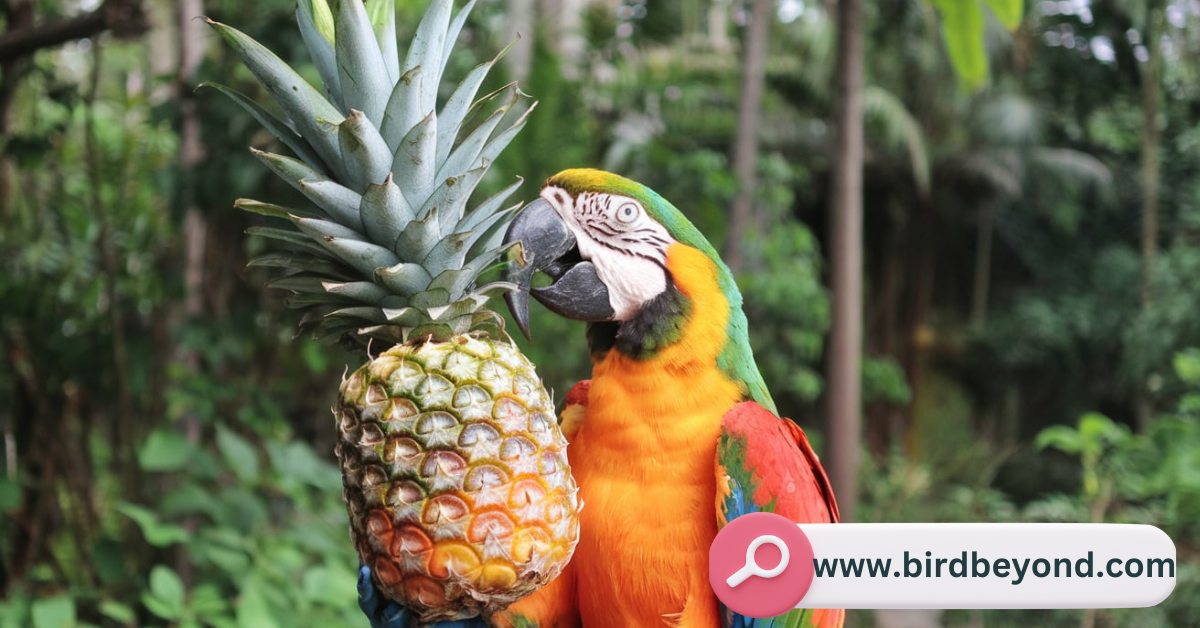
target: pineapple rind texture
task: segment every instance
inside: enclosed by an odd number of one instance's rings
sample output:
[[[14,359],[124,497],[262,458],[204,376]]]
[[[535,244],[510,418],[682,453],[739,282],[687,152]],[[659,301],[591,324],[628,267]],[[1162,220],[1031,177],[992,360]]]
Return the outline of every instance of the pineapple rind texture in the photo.
[[[343,472],[345,498],[351,515],[351,535],[363,564],[371,566],[382,594],[412,609],[426,622],[491,615],[553,580],[569,561],[578,538],[578,495],[566,458],[567,443],[557,425],[552,404],[528,359],[509,343],[477,334],[457,336],[448,342],[399,344],[368,362],[344,380],[335,412],[340,434],[337,452]]]

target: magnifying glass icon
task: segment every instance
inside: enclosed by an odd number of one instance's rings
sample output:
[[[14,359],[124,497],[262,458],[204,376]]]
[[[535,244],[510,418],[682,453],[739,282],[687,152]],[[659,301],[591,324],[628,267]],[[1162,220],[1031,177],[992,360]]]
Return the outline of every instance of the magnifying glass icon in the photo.
[[[790,556],[788,546],[778,537],[771,535],[761,535],[754,539],[747,548],[745,565],[725,581],[731,587],[737,587],[754,574],[763,578],[773,578],[781,574],[789,564]],[[765,544],[773,545],[781,551],[781,557],[779,563],[774,568],[767,570],[758,566],[755,560],[755,554],[758,548]]]

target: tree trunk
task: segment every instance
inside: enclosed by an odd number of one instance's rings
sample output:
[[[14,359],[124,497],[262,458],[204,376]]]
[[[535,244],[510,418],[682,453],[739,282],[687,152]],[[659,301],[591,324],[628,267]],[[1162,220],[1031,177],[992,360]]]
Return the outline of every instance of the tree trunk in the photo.
[[[183,238],[184,280],[185,285],[184,312],[186,318],[200,317],[204,312],[205,256],[208,228],[207,219],[202,209],[196,205],[194,170],[202,161],[205,153],[201,137],[200,121],[193,96],[195,74],[203,58],[205,37],[201,23],[193,18],[204,13],[202,0],[178,0],[175,17],[178,32],[179,60],[176,88],[176,95],[180,109],[180,133],[179,162],[181,181],[179,192],[179,204],[184,210]]]
[[[546,41],[555,51],[562,61],[564,75],[574,79],[579,79],[579,68],[587,51],[587,41],[583,34],[585,0],[540,0],[538,11],[541,22],[542,34],[546,36]],[[531,43],[530,50],[534,49]]]
[[[990,280],[994,232],[995,206],[990,202],[986,202],[979,210],[977,230],[977,237],[970,321],[971,329],[980,330],[986,322],[990,288]]]
[[[137,416],[140,412],[133,395],[126,327],[125,306],[118,284],[123,273],[115,243],[115,231],[111,215],[119,204],[107,204],[102,193],[103,183],[111,171],[105,167],[95,114],[103,63],[104,46],[97,41],[92,48],[92,69],[84,101],[86,105],[84,123],[84,159],[90,184],[88,201],[97,230],[96,253],[102,273],[102,284],[107,305],[106,311],[112,337],[112,373],[116,382],[118,404],[112,410],[113,424],[111,433],[112,459],[122,482],[132,493],[129,498],[135,499],[142,482],[136,458],[136,434]]]
[[[29,23],[18,29],[10,29],[0,36],[0,63],[6,64],[42,49],[56,47],[69,41],[94,36],[110,29],[117,38],[137,37],[144,33],[148,26],[141,0],[109,0],[101,6],[91,11],[45,23],[35,24]],[[18,0],[17,5],[33,6],[26,0]]]
[[[196,205],[194,171],[204,158],[204,149],[201,138],[200,122],[193,95],[195,74],[203,58],[204,50],[204,32],[196,30],[203,25],[192,18],[203,14],[203,0],[179,0],[174,17],[178,34],[178,69],[175,95],[180,107],[180,133],[179,160],[180,180],[178,203],[185,213],[182,230],[185,292],[183,306],[183,319],[192,320],[204,314],[205,256],[207,245],[208,221],[202,209]],[[188,351],[180,357],[190,371],[198,369],[198,358]]]
[[[905,328],[905,350],[901,363],[907,376],[912,394],[908,409],[908,422],[905,435],[905,447],[907,455],[912,459],[919,459],[924,450],[920,437],[922,430],[916,410],[922,404],[923,379],[929,359],[925,355],[932,341],[925,323],[929,316],[937,275],[937,266],[935,256],[936,239],[933,234],[936,227],[935,207],[928,201],[920,201],[912,208],[913,216],[908,249],[910,253],[906,297],[907,305]]]
[[[1141,302],[1143,310],[1151,308],[1154,299],[1152,282],[1154,267],[1158,251],[1158,210],[1161,176],[1160,172],[1158,115],[1160,96],[1161,70],[1161,48],[1159,24],[1161,13],[1160,0],[1148,0],[1146,7],[1145,25],[1143,29],[1144,41],[1149,57],[1141,69],[1141,78],[1143,109],[1143,124],[1141,142],[1141,218],[1141,255],[1142,259],[1141,278]],[[1138,426],[1144,429],[1149,423],[1153,415],[1153,404],[1148,392],[1141,385],[1134,404]]]
[[[754,200],[757,183],[756,168],[760,114],[771,13],[774,4],[774,0],[755,0],[749,30],[745,38],[741,80],[741,94],[738,112],[738,119],[733,156],[733,166],[738,183],[738,192],[732,205],[730,228],[726,244],[725,261],[736,274],[744,265],[743,244],[748,228],[754,219]]]
[[[203,59],[207,39],[204,24],[194,18],[204,14],[203,0],[177,0],[175,18],[178,35],[178,76],[176,96],[180,107],[180,143],[178,156],[180,173],[179,204],[184,209],[183,234],[184,285],[185,289],[182,321],[189,322],[199,319],[205,315],[206,256],[209,228],[207,216],[196,200],[195,170],[205,157],[205,152],[194,94],[195,75]],[[181,418],[180,427],[188,441],[196,446],[201,440],[201,425],[197,417],[189,411]],[[176,556],[176,569],[184,583],[190,586],[193,580],[192,565],[186,549],[180,548]],[[191,376],[200,376],[201,361],[194,351],[181,349],[179,359]],[[184,520],[184,527],[192,532],[199,524],[195,518]]]
[[[513,80],[523,82],[528,78],[533,58],[533,46],[536,21],[536,0],[507,0],[508,31],[506,37],[519,37],[523,40],[510,48],[504,59],[507,64]]]
[[[843,521],[854,521],[857,497],[857,473],[861,425],[862,242],[862,182],[863,136],[862,102],[863,60],[862,0],[840,0],[837,11],[838,44],[834,102],[837,136],[833,174],[833,187],[830,211],[832,226],[830,265],[832,278],[832,326],[829,344],[829,441],[828,454],[831,482],[839,504]]]
[[[11,109],[16,97],[18,87],[29,66],[29,60],[24,57],[0,62],[0,149],[6,145],[11,131]],[[14,163],[6,150],[0,151],[0,219],[8,219],[12,213],[11,205],[16,200],[15,187],[16,175]],[[33,4],[31,0],[13,0],[0,5],[6,24],[5,36],[31,27],[33,20]]]
[[[707,5],[705,19],[705,27],[708,44],[714,51],[727,53],[732,51],[731,39],[728,37],[729,7],[718,3],[714,2]]]

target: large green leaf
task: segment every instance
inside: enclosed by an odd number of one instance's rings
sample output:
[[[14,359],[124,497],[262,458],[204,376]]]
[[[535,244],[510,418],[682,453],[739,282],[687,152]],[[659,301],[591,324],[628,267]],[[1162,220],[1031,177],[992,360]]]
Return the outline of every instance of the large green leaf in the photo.
[[[22,490],[21,484],[16,479],[6,476],[0,476],[0,511],[6,511],[14,509],[20,505]]]
[[[165,547],[178,543],[186,542],[191,538],[187,530],[177,525],[162,522],[156,513],[150,510],[134,504],[122,502],[116,505],[115,509],[133,520],[139,527],[148,544],[155,547]]]
[[[1084,447],[1083,441],[1076,429],[1065,425],[1057,425],[1043,429],[1037,436],[1035,440],[1035,446],[1039,449],[1051,447],[1067,453],[1076,454],[1083,452]]]
[[[251,443],[230,429],[222,425],[217,426],[217,446],[225,460],[238,478],[243,482],[252,482],[258,477],[258,453]]]
[[[267,448],[274,471],[282,478],[290,481],[303,482],[321,489],[334,490],[341,487],[341,477],[337,468],[322,459],[305,443],[295,441],[284,444],[268,444]]]
[[[139,465],[143,470],[155,472],[162,472],[179,470],[188,464],[193,454],[193,447],[184,436],[174,430],[166,429],[155,429],[147,438],[138,451],[138,457]]]
[[[32,628],[70,628],[76,625],[76,611],[74,602],[68,595],[60,595],[46,599],[38,600],[32,603],[31,612]]]
[[[333,606],[339,605],[342,600],[355,598],[354,574],[345,569],[330,565],[321,565],[305,571],[302,584],[303,590],[306,598],[314,602],[324,603]]]
[[[189,616],[196,617],[201,623],[186,620],[179,624],[179,628],[199,628],[203,625],[207,625],[213,628],[233,628],[235,625],[231,617],[227,616],[230,606],[227,594],[215,585],[209,584],[199,584],[189,591]]]
[[[970,88],[976,89],[984,85],[988,76],[988,60],[984,45],[985,17],[979,0],[933,0],[941,15],[943,33],[949,57],[961,81]]]
[[[984,0],[1001,23],[1010,30],[1014,30],[1019,27],[1023,17],[1024,5],[1024,0]]]
[[[1101,452],[1108,444],[1120,442],[1130,435],[1128,428],[1114,422],[1106,416],[1095,412],[1090,412],[1085,414],[1079,419],[1078,428],[1079,435],[1084,442],[1086,448],[1094,452]]]
[[[1194,349],[1189,349],[1175,354],[1173,361],[1174,370],[1178,378],[1185,383],[1192,385],[1196,385],[1200,384],[1200,350]]]
[[[105,600],[100,603],[99,608],[100,613],[106,617],[122,625],[133,625],[136,619],[136,615],[134,610],[126,604],[112,600]]]
[[[877,86],[865,86],[863,95],[864,117],[877,123],[880,130],[879,136],[888,146],[906,149],[909,155],[913,178],[921,195],[928,195],[931,185],[931,170],[929,153],[925,143],[925,134],[919,121],[909,111],[901,99],[891,92]]]
[[[151,571],[149,581],[149,592],[144,594],[142,598],[143,604],[154,614],[164,619],[171,620],[176,620],[182,617],[185,609],[185,589],[182,581],[175,571],[163,565],[156,565]]]

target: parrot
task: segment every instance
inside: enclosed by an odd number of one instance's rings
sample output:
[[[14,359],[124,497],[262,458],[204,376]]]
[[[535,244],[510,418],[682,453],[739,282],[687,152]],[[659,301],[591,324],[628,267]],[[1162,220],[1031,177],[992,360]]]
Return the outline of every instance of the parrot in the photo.
[[[774,618],[744,617],[722,606],[708,582],[708,550],[719,530],[739,515],[769,511],[800,523],[838,523],[838,508],[827,475],[799,425],[780,416],[752,355],[747,320],[733,275],[712,245],[678,208],[646,186],[610,172],[570,168],[548,179],[536,200],[526,205],[511,222],[504,241],[511,246],[506,275],[515,288],[505,295],[514,322],[528,338],[530,298],[566,319],[586,321],[593,376],[575,385],[565,397],[560,423],[568,442],[568,456],[582,502],[579,543],[562,575],[487,621],[447,623],[436,628],[602,628],[656,626],[671,628],[841,628],[845,614],[841,609],[798,609]],[[407,613],[373,592],[367,567],[359,578],[360,604],[375,628],[405,628]],[[546,274],[553,283],[535,288],[533,276]]]

